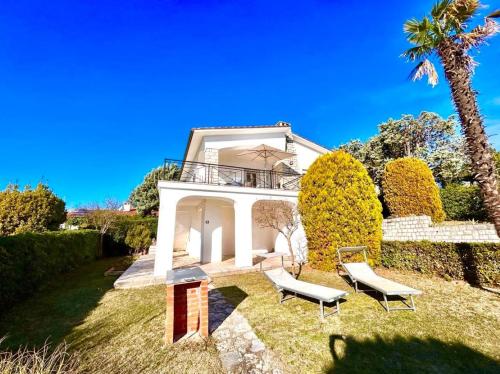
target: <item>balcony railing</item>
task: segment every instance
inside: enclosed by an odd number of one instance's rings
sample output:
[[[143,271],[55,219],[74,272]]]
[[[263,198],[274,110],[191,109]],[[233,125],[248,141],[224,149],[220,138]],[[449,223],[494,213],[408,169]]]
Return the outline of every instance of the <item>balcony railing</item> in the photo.
[[[269,170],[255,169],[199,162],[184,161],[169,159],[165,159],[164,167],[166,171],[167,165],[176,165],[178,170],[170,180],[188,183],[228,186],[258,188],[289,190],[298,191],[300,188],[300,180],[303,174],[289,172],[285,172],[274,170]]]

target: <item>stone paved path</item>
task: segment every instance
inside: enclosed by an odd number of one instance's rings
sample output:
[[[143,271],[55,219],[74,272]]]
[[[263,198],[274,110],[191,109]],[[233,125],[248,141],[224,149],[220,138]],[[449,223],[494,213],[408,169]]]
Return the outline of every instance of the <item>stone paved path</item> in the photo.
[[[248,322],[244,316],[236,310],[234,306],[225,299],[220,292],[210,285],[209,296],[209,330],[216,342],[220,357],[224,367],[228,373],[249,373],[253,374],[266,373],[279,374],[283,373],[282,369],[270,351],[266,349],[264,343],[256,336]]]

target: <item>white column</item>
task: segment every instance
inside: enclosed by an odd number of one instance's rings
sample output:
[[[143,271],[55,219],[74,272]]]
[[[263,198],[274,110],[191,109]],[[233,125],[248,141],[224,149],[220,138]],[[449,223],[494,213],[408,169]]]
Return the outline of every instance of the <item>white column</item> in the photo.
[[[167,270],[172,270],[173,258],[173,252],[175,229],[177,204],[179,197],[170,190],[160,189],[160,201],[159,216],[157,234],[157,240],[155,261],[154,268],[154,276],[166,276]]]
[[[243,200],[234,202],[235,224],[235,263],[236,267],[248,267],[253,265],[252,252],[252,201]]]

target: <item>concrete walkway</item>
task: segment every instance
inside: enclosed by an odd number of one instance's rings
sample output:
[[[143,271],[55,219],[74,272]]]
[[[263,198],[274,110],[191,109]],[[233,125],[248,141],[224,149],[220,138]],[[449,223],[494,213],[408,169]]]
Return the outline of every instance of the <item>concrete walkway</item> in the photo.
[[[227,373],[279,374],[283,372],[280,363],[257,336],[244,316],[236,310],[234,306],[227,301],[219,291],[211,285],[209,285],[209,332],[215,340],[223,366]]]
[[[165,282],[165,277],[155,277],[153,273],[154,267],[155,255],[154,251],[147,255],[141,255],[114,283],[114,288],[119,289],[139,288],[153,285],[164,284]]]

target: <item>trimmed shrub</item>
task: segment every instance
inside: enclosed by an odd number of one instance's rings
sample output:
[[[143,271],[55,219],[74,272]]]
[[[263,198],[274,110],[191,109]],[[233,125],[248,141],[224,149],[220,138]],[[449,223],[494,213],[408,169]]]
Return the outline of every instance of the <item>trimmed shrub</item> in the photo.
[[[60,224],[64,222],[66,218],[65,205],[64,201],[57,197],[46,185],[38,184],[34,190],[27,186],[24,190],[20,190],[16,185],[9,185],[4,191],[0,191],[0,236],[12,235],[27,232],[43,232],[49,230],[57,230]]]
[[[28,233],[5,237],[0,237],[0,303],[2,307],[0,313],[15,302],[22,300],[31,294],[45,282],[59,273],[70,271],[85,263],[95,259],[99,248],[99,233],[95,231],[83,231],[67,231],[39,233]]]
[[[464,280],[474,285],[500,285],[500,243],[459,243],[416,241],[383,241],[382,246],[382,265],[398,269],[416,271],[421,273],[438,275],[447,279]]]
[[[430,169],[424,161],[414,158],[403,158],[391,161],[386,164],[382,181],[382,186],[384,197],[384,201],[388,209],[391,216],[400,217],[415,215],[427,215],[431,217],[434,222],[440,222],[445,219],[445,215],[439,195],[439,190]]]
[[[150,229],[146,226],[141,224],[132,227],[128,230],[127,235],[125,239],[125,243],[135,251],[133,252],[141,252],[147,250],[150,245],[152,241]]]
[[[330,271],[335,269],[338,261],[336,251],[338,247],[358,245],[368,245],[370,261],[374,264],[380,262],[380,244],[382,237],[382,208],[377,196],[373,182],[362,164],[345,151],[340,150],[318,157],[301,180],[301,190],[299,196],[299,208],[308,243],[308,258],[311,266],[320,269]]]
[[[120,216],[111,228],[104,238],[104,256],[110,256],[125,255],[132,252],[133,248],[126,244],[125,240],[129,231],[139,225],[147,227],[149,230],[151,239],[155,238],[156,236],[158,221],[157,217],[124,216]]]
[[[118,243],[125,243],[125,239],[129,230],[138,225],[146,226],[149,230],[151,234],[151,238],[157,237],[156,236],[158,221],[158,217],[142,217],[138,216],[134,217],[127,217],[123,216],[125,217],[120,217],[110,230],[110,234],[114,240]]]
[[[483,205],[483,201],[481,196],[479,187],[474,185],[450,184],[440,190],[440,194],[444,210],[448,219],[453,220],[470,220],[487,221],[487,213]]]

